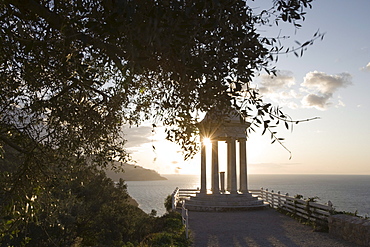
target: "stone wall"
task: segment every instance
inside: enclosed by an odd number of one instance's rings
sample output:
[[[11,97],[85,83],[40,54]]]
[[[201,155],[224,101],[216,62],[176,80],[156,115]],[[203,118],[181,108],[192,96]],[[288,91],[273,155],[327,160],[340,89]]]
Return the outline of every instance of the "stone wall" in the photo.
[[[364,246],[370,246],[370,220],[348,215],[342,214],[333,215],[328,218],[329,228],[329,233],[333,235],[341,238],[348,241]]]

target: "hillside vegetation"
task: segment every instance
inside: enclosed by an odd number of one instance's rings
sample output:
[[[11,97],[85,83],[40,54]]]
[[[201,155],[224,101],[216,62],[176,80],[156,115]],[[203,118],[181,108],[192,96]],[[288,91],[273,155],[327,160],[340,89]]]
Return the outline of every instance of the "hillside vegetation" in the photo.
[[[4,145],[4,157],[0,159],[0,184],[1,188],[0,195],[0,246],[137,246],[189,246],[185,236],[180,214],[172,213],[156,218],[155,213],[147,214],[136,206],[131,205],[126,185],[123,179],[119,179],[117,184],[106,176],[105,172],[83,162],[78,165],[60,164],[43,171],[40,176],[44,176],[43,180],[34,181],[32,175],[39,170],[22,170],[22,157],[16,150]],[[18,199],[25,194],[26,203]]]

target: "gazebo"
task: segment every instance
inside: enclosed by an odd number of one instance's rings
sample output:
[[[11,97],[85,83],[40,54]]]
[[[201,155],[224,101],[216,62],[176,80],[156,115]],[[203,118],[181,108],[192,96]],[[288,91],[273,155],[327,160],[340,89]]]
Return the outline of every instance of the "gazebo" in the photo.
[[[186,206],[189,210],[206,211],[242,210],[255,209],[264,207],[263,202],[254,197],[248,192],[247,173],[246,131],[250,124],[240,114],[236,109],[230,107],[222,110],[214,108],[208,112],[198,126],[200,133],[201,143],[201,183],[200,192],[186,201]],[[219,172],[219,153],[218,142],[223,141],[227,143],[227,161],[226,182],[225,179],[225,172]],[[211,162],[211,190],[207,190],[207,158],[206,145],[203,140],[208,137],[212,143]],[[239,179],[237,179],[237,141],[239,144]]]

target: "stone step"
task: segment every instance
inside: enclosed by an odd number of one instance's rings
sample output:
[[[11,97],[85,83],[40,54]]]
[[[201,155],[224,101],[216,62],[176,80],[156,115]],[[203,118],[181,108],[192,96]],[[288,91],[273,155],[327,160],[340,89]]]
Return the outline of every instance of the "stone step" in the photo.
[[[246,202],[214,202],[196,201],[188,201],[185,203],[186,207],[189,205],[196,205],[219,206],[247,206],[258,205],[262,205],[263,203],[262,201]]]
[[[186,205],[186,208],[191,211],[239,211],[258,210],[263,209],[267,207],[269,205],[265,204],[259,204],[261,205],[242,206],[221,206],[201,205]]]
[[[228,198],[222,197],[218,198],[214,198],[196,197],[191,197],[186,201],[197,201],[214,202],[250,202],[259,201],[258,198],[254,197],[255,198]]]
[[[251,194],[247,193],[245,194],[198,194],[195,196],[191,197],[185,201],[185,207],[190,210],[199,211],[215,211],[236,210],[246,210],[257,209],[265,207],[264,202],[256,197],[253,197]]]
[[[204,195],[198,194],[197,196],[193,196],[189,198],[192,200],[197,200],[216,201],[253,201],[258,200],[258,198],[247,195],[234,195],[230,194],[224,195]]]
[[[259,200],[256,198],[252,198],[238,199],[230,200],[223,198],[217,199],[219,200],[213,199],[209,200],[206,198],[199,198],[195,197],[191,197],[187,200],[195,201],[199,201],[212,202],[254,202]]]
[[[238,200],[209,200],[201,198],[190,198],[186,200],[187,202],[191,201],[206,202],[214,203],[225,202],[229,202],[244,203],[248,203],[261,201],[263,200],[254,199]]]

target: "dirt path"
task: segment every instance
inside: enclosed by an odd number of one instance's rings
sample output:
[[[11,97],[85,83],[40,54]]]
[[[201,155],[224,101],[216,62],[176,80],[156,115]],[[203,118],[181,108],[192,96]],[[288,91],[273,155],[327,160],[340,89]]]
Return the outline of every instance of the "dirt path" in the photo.
[[[354,247],[358,245],[336,238],[326,233],[318,232],[314,232],[310,226],[303,225],[297,221],[272,209],[264,209],[266,210],[250,211],[218,212],[199,212],[189,211],[189,227],[191,231],[191,236],[193,240],[193,246],[198,247],[208,246],[217,247],[245,246],[258,247],[280,246],[289,247],[296,247],[300,246],[309,247]]]

